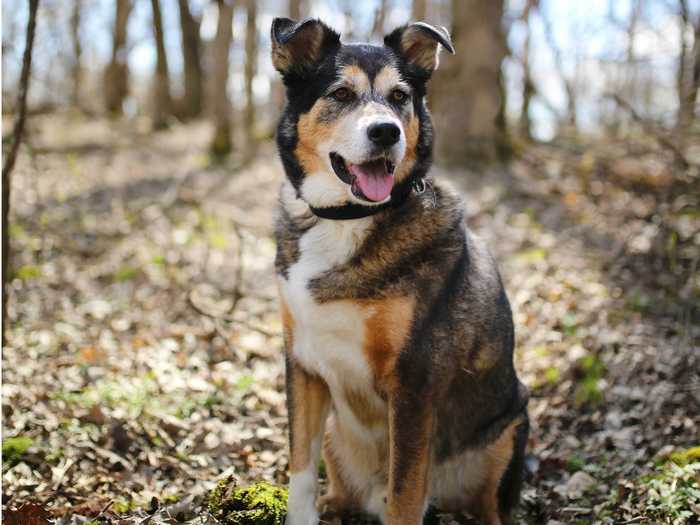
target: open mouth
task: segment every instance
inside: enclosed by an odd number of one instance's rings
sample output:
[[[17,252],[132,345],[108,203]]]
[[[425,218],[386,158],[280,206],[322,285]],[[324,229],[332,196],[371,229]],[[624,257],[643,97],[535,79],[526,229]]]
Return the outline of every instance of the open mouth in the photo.
[[[346,160],[339,154],[332,152],[330,158],[332,166],[336,174],[342,181],[351,186],[351,190],[356,197],[371,202],[380,202],[385,200],[391,193],[393,186],[395,165],[389,159],[382,157],[358,164],[354,164]]]

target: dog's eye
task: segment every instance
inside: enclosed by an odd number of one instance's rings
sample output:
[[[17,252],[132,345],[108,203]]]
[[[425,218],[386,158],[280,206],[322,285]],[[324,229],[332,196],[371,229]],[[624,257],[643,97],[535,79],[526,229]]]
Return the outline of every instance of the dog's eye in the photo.
[[[353,96],[352,90],[342,87],[335,90],[331,95],[335,100],[342,102],[346,102],[350,100]]]
[[[393,102],[399,103],[403,103],[407,101],[409,95],[405,92],[399,89],[396,89],[391,92],[390,97]]]

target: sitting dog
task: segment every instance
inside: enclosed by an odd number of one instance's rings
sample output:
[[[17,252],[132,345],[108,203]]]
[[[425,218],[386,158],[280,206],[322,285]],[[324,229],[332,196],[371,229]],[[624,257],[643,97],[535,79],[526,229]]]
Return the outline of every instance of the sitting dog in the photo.
[[[445,511],[469,511],[490,525],[507,524],[519,497],[528,429],[527,392],[513,371],[513,317],[494,261],[482,243],[466,228],[461,199],[442,183],[427,178],[432,154],[432,127],[425,100],[428,80],[437,66],[440,45],[454,54],[448,31],[421,22],[402,26],[384,38],[384,45],[342,44],[337,33],[319,20],[295,21],[280,17],[272,23],[272,60],[286,87],[288,103],[279,124],[277,142],[285,172],[276,227],[276,266],[286,349],[286,376],[290,439],[290,479],[287,525],[316,525],[320,513],[367,512],[389,525],[421,525],[428,506]],[[327,494],[317,500],[319,454],[323,453],[328,481]]]

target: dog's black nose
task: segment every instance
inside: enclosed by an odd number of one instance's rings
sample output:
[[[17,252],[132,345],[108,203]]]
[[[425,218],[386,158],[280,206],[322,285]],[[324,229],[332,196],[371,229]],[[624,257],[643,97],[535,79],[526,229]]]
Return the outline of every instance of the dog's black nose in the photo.
[[[400,128],[395,124],[390,122],[386,123],[379,123],[369,126],[367,132],[369,139],[375,144],[386,148],[392,146],[398,142],[401,134]]]

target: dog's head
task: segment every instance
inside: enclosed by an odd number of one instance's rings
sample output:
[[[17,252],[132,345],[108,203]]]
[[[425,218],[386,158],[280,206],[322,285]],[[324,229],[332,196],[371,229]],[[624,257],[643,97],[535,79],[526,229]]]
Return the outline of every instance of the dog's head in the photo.
[[[288,177],[300,196],[310,205],[316,207],[338,206],[350,202],[370,206],[387,202],[400,186],[424,175],[429,166],[432,149],[432,127],[425,103],[426,85],[437,65],[440,45],[455,53],[447,31],[420,22],[400,27],[385,37],[383,46],[364,44],[341,44],[339,34],[319,20],[309,19],[300,22],[278,17],[272,24],[272,59],[286,86],[288,103],[278,129],[278,147]]]

